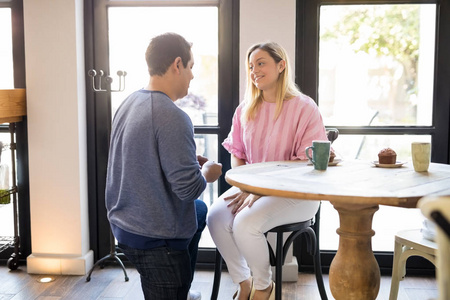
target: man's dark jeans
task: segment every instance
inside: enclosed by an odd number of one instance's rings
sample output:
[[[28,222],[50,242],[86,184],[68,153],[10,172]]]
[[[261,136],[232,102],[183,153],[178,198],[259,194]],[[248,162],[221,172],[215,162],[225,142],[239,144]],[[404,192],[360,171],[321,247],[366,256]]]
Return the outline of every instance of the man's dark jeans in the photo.
[[[140,274],[142,289],[146,300],[186,300],[193,277],[198,251],[198,245],[202,232],[206,225],[207,206],[204,202],[200,200],[195,201],[198,225],[198,228],[191,241],[187,250],[174,250],[167,247],[162,247],[153,249],[145,250],[131,248],[119,243],[119,247],[129,260],[133,263]]]
[[[140,274],[141,284],[144,295],[146,300],[186,300],[190,287],[192,276],[190,265],[190,258],[188,250],[174,250],[166,247],[162,247],[153,249],[145,250],[130,248],[120,243],[119,246],[127,257],[134,265]]]
[[[191,241],[188,248],[191,259],[191,263],[192,277],[193,279],[197,258],[198,250],[198,246],[202,233],[206,226],[206,218],[208,209],[205,203],[201,200],[196,199],[195,202],[196,211],[198,228]]]

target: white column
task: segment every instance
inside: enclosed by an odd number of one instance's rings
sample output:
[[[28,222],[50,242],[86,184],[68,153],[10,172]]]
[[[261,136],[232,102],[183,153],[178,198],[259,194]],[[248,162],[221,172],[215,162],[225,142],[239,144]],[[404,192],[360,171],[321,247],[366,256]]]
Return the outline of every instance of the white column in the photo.
[[[93,253],[89,245],[87,186],[86,112],[85,103],[84,37],[83,0],[24,0],[25,50],[29,153],[30,195],[32,254],[27,258],[27,269],[29,273],[48,274],[63,274],[84,275],[93,266]]]

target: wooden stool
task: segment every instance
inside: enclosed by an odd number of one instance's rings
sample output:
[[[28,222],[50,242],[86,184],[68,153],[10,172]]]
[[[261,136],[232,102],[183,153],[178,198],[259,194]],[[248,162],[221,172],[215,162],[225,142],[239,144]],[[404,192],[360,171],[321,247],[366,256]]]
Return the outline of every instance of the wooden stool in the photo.
[[[399,282],[404,279],[406,272],[406,261],[411,256],[419,256],[423,257],[431,262],[436,266],[436,258],[437,244],[430,240],[424,238],[420,229],[414,230],[406,230],[398,232],[395,237],[395,243],[392,276],[389,300],[396,300],[398,295],[399,286]]]
[[[436,241],[438,249],[437,248],[436,257],[437,269],[436,276],[438,284],[439,295],[438,300],[446,300],[450,299],[450,196],[428,196],[421,199],[418,204],[422,212],[425,216],[436,224]]]

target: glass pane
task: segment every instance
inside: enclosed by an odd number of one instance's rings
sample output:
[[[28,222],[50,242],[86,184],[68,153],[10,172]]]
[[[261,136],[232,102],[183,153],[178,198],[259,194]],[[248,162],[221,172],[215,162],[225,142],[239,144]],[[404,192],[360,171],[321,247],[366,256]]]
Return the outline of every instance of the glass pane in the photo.
[[[112,107],[113,113],[128,94],[144,87],[148,84],[149,76],[145,59],[145,51],[152,37],[167,32],[177,32],[193,44],[192,50],[194,55],[194,78],[190,84],[189,94],[184,98],[177,101],[178,105],[190,115],[194,125],[217,125],[218,101],[218,7],[113,7],[108,10],[109,24],[109,36],[110,68],[113,79],[112,89],[118,89],[118,78],[115,74],[119,69],[127,72],[126,78],[125,91],[121,93],[112,93]]]
[[[396,151],[397,155],[397,160],[402,161],[411,161],[411,142],[431,142],[431,135],[340,135],[332,145],[332,146],[336,153],[338,158],[342,158],[344,161],[347,160],[358,159],[370,162],[378,160],[378,152],[384,148],[389,147]]]
[[[11,16],[11,8],[0,8],[0,72],[0,89],[14,89],[13,69],[12,46],[12,39]]]
[[[436,9],[435,4],[405,4],[403,5],[328,5],[320,7],[319,86],[319,101],[325,124],[334,126],[395,125],[419,125],[428,126],[432,125],[432,109],[433,97]]]
[[[12,45],[11,8],[0,8],[0,85],[0,89],[14,89],[13,70]],[[11,200],[8,204],[7,198],[0,198],[0,240],[7,240],[9,243],[14,235],[13,205]],[[0,133],[0,141],[2,141],[5,146],[1,154],[1,161],[0,169],[4,169],[3,165],[7,165],[6,169],[11,170],[11,154],[9,150],[10,133]],[[10,188],[12,183],[11,172],[8,172],[9,178]],[[0,246],[4,243],[0,242]],[[10,198],[12,200],[11,195]]]
[[[343,164],[347,160],[358,159],[367,161],[368,165],[372,161],[378,160],[377,152],[386,147],[390,147],[396,151],[398,161],[407,162],[407,164],[412,164],[411,151],[411,143],[415,141],[426,142],[431,142],[431,136],[425,135],[340,135],[332,145],[338,157],[343,159]],[[403,229],[412,229],[421,228],[424,218],[418,209],[410,209],[384,206],[380,206],[380,210],[375,213],[373,221],[373,228],[376,233],[372,240],[372,247],[374,251],[393,251],[394,243],[394,235],[399,231]],[[339,217],[337,212],[327,200],[322,202],[320,233],[320,248],[323,250],[337,250],[338,242],[338,236],[335,231],[339,226]]]
[[[0,240],[5,237],[14,237],[14,227],[12,195],[9,197],[0,197]],[[0,149],[2,150],[0,154],[0,170],[5,170],[7,175],[6,185],[7,183],[9,190],[12,186],[12,171],[10,144],[10,132],[6,133],[2,132],[0,135],[0,140],[3,146]],[[4,187],[0,187],[0,190],[6,189]],[[0,246],[2,244],[0,241]]]
[[[195,137],[197,148],[197,154],[202,155],[208,158],[209,160],[218,161],[218,139],[217,135],[205,134],[196,134]],[[200,198],[207,204],[208,208],[211,206],[214,200],[218,198],[218,185],[217,181],[213,183],[208,183],[205,190]],[[209,230],[204,230],[202,234],[200,242],[198,247],[216,247],[210,235]]]
[[[404,208],[384,206],[381,205],[378,210],[374,215],[372,227],[376,234],[372,237],[372,247],[373,251],[394,251],[394,245],[395,235],[398,231],[406,229],[420,229],[425,218],[420,211],[420,209]],[[320,234],[320,250],[337,250],[339,241],[339,237],[335,230],[339,227],[339,217],[338,213],[328,201],[322,201],[321,211]]]

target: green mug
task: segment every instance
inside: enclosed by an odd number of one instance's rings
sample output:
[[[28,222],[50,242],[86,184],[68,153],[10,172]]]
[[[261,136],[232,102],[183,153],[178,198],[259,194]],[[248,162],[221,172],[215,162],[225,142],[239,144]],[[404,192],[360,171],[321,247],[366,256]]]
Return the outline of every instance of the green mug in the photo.
[[[326,170],[329,162],[330,150],[330,145],[331,145],[330,141],[316,140],[312,141],[312,146],[308,147],[305,148],[306,155],[313,165],[315,170]],[[310,149],[312,152],[312,158],[310,155]]]

